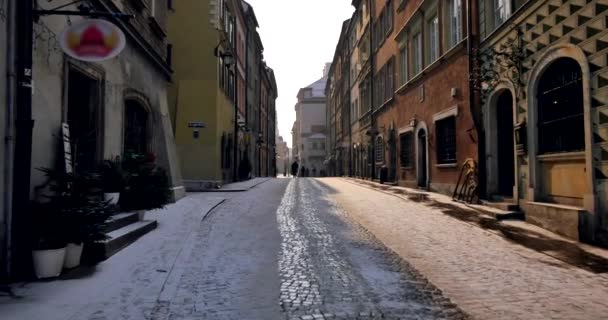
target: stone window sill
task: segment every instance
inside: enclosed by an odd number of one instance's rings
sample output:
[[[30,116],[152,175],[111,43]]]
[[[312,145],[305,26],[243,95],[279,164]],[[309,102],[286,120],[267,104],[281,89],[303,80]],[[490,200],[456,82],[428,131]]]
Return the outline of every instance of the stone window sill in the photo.
[[[436,164],[435,167],[440,168],[457,168],[457,163],[448,163],[444,164]]]
[[[542,162],[555,162],[560,161],[577,160],[581,160],[585,159],[585,152],[568,152],[564,153],[559,153],[551,154],[537,155],[538,159]]]

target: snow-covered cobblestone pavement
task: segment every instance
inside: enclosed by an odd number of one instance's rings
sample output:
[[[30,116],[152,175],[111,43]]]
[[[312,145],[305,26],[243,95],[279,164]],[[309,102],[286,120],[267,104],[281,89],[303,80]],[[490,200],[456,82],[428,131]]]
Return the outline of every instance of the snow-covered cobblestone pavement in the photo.
[[[0,319],[5,320],[192,320],[199,320],[435,319],[605,319],[608,312],[608,275],[595,265],[603,260],[598,255],[593,268],[559,259],[539,249],[546,239],[534,233],[525,234],[536,239],[533,246],[518,244],[506,235],[454,218],[447,209],[429,202],[417,202],[374,190],[340,179],[271,179],[244,192],[195,193],[163,210],[146,213],[146,219],[157,219],[160,227],[96,267],[84,267],[68,272],[59,279],[12,285],[17,297],[0,296]]]
[[[0,319],[15,320],[43,319],[52,320],[81,320],[150,319],[157,320],[206,319],[210,320],[341,319],[460,319],[463,315],[440,292],[397,256],[389,252],[369,233],[355,223],[350,222],[346,214],[327,197],[327,189],[312,179],[273,179],[245,192],[189,194],[187,198],[161,211],[148,213],[146,217],[159,220],[159,228],[94,268],[74,270],[57,280],[14,285],[14,291],[20,298],[0,297]]]

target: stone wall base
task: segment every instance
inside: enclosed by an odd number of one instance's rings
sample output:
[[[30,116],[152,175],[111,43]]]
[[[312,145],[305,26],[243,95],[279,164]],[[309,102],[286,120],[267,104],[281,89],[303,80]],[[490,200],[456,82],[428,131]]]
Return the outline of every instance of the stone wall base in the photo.
[[[593,228],[591,223],[591,215],[583,208],[549,203],[531,202],[521,202],[520,205],[525,214],[526,221],[533,224],[561,235],[578,241],[591,242],[593,239]]]
[[[216,181],[196,180],[184,180],[185,191],[188,192],[199,192],[208,190],[213,189],[218,189],[223,185],[223,181]]]

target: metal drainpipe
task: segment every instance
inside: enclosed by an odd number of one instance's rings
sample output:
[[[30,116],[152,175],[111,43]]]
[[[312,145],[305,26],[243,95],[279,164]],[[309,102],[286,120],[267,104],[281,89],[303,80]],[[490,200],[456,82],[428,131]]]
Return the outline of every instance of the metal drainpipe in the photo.
[[[478,172],[479,188],[478,193],[479,197],[485,197],[486,193],[486,178],[485,137],[485,133],[482,122],[480,118],[481,108],[477,108],[481,102],[478,95],[475,90],[473,79],[469,79],[469,107],[478,136]],[[475,1],[471,0],[467,0],[466,12],[467,14],[467,43],[468,69],[469,75],[472,75],[474,71],[474,60],[473,49],[479,46],[477,39],[477,29],[474,28],[473,19],[478,16],[478,7]]]
[[[235,108],[234,115],[234,134],[233,157],[233,182],[238,182],[238,169],[237,171],[238,163],[238,107],[238,78],[239,80],[238,67],[239,60],[238,51],[238,45],[236,42],[233,46],[233,54],[235,61],[234,65],[235,71],[234,97],[234,104]],[[238,33],[236,26],[237,19],[235,16],[234,20],[235,30]]]
[[[249,107],[248,103],[249,93],[248,95],[249,87],[249,39],[250,31],[249,24],[248,21],[245,25],[246,27],[245,50],[245,82],[244,86],[245,100],[245,122],[249,132],[250,130],[249,124]],[[247,144],[245,150],[245,156],[249,162],[249,144],[251,143],[251,139],[247,139],[249,140]],[[251,171],[251,164],[250,166],[249,166]]]
[[[13,173],[14,139],[14,119],[16,88],[17,81],[16,76],[16,57],[15,53],[16,43],[16,38],[15,34],[16,28],[16,10],[15,1],[8,0],[7,31],[7,84],[6,109],[5,128],[4,175],[3,185],[4,189],[3,216],[2,224],[0,228],[2,232],[2,252],[3,264],[1,267],[0,279],[8,279],[11,273],[12,214],[11,215],[12,206]]]
[[[349,31],[349,37],[348,50],[347,50],[349,57],[349,61],[348,66],[349,64],[348,81],[348,98],[349,100],[347,121],[349,136],[348,152],[349,158],[349,177],[353,177],[352,158],[352,123],[351,119],[352,117],[351,113],[352,109],[351,110],[352,98],[352,87],[351,80],[352,82],[351,76],[350,67],[352,67],[352,54],[350,44],[350,29]]]
[[[369,29],[370,31],[370,64],[371,62],[370,69],[371,67],[370,76],[370,92],[371,106],[370,110],[371,126],[370,134],[371,140],[371,148],[372,150],[371,159],[368,161],[371,162],[371,180],[374,180],[376,178],[375,167],[375,147],[376,125],[374,115],[374,59],[375,51],[373,43],[373,21],[374,1],[370,1],[369,9],[370,13]]]
[[[13,201],[11,253],[13,260],[13,270],[19,270],[19,277],[27,276],[31,268],[31,261],[29,234],[26,229],[31,225],[30,208],[30,189],[32,146],[32,131],[34,122],[32,118],[32,101],[33,87],[32,72],[33,38],[33,0],[18,0],[16,9],[17,25],[16,30],[18,34],[17,41],[17,66],[16,111],[16,133],[14,161],[14,172]]]

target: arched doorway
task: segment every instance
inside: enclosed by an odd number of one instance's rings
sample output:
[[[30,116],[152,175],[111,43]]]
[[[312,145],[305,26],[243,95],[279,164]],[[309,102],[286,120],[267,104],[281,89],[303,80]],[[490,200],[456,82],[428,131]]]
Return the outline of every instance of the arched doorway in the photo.
[[[426,188],[428,187],[428,168],[427,135],[426,129],[422,128],[418,130],[417,137],[417,151],[416,149],[417,156],[417,182],[419,187]]]
[[[539,181],[538,185],[540,200],[570,205],[582,206],[584,195],[588,193],[587,174],[585,150],[585,125],[583,91],[583,77],[580,65],[576,60],[569,58],[560,58],[555,60],[547,67],[538,80],[536,95],[536,134],[538,170]]]
[[[124,141],[123,148],[125,153],[144,154],[150,152],[150,134],[149,115],[147,110],[136,100],[126,100],[125,105],[125,122]]]
[[[510,90],[502,90],[496,99],[495,111],[496,123],[496,141],[497,181],[497,193],[501,196],[513,197],[513,188],[515,184],[515,168],[513,112],[513,97]]]

